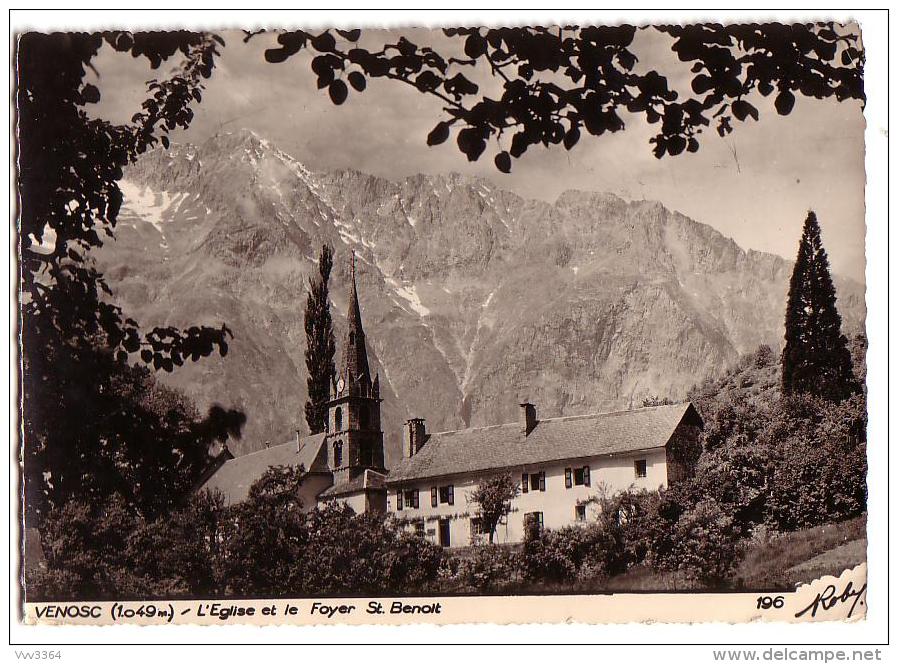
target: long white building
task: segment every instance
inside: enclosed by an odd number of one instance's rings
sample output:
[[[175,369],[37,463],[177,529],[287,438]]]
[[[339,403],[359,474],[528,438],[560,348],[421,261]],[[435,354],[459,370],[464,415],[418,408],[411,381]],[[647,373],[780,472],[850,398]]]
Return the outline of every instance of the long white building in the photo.
[[[422,535],[444,546],[465,546],[484,534],[471,494],[481,481],[503,471],[519,482],[520,494],[511,504],[511,512],[496,530],[496,542],[517,542],[523,539],[525,522],[530,519],[548,529],[588,521],[596,508],[594,498],[602,491],[613,492],[629,488],[658,489],[688,472],[679,452],[688,448],[699,434],[702,422],[690,403],[617,412],[539,420],[534,404],[521,404],[521,419],[516,423],[428,434],[423,420],[408,421],[402,462],[386,476],[389,512],[409,522]]]
[[[695,409],[687,403],[608,413],[540,419],[535,404],[521,403],[519,422],[429,434],[424,419],[416,418],[406,422],[402,462],[388,471],[385,467],[378,376],[371,378],[353,265],[348,322],[339,372],[332,383],[325,431],[235,458],[225,448],[197,485],[199,489],[220,490],[230,504],[246,499],[251,485],[272,465],[301,465],[306,472],[299,494],[305,510],[333,500],[345,502],[357,511],[388,511],[425,538],[446,547],[467,546],[483,535],[477,507],[469,498],[479,482],[498,473],[511,473],[522,489],[495,535],[499,542],[521,542],[528,519],[548,529],[588,521],[597,494],[632,488],[658,489],[689,473],[685,451],[693,447],[703,424]]]

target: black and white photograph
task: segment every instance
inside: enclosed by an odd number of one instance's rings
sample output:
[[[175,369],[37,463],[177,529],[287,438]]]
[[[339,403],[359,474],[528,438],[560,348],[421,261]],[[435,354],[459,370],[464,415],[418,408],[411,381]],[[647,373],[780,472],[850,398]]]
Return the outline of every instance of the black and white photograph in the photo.
[[[98,618],[65,607],[101,605],[103,622],[135,616],[138,623],[263,620],[257,600],[292,601],[318,621],[377,620],[376,606],[405,620],[467,622],[472,617],[449,609],[454,598],[509,597],[626,600],[643,619],[671,620],[654,597],[741,598],[742,613],[720,614],[718,621],[865,619],[868,545],[867,329],[865,51],[862,24],[842,20],[649,22],[557,24],[419,22],[419,27],[303,25],[301,13],[283,25],[196,28],[147,31],[130,27],[127,16],[95,31],[22,30],[12,38],[15,233],[19,437],[10,444],[19,462],[20,588],[28,620],[62,623]],[[683,622],[708,620],[681,607]]]

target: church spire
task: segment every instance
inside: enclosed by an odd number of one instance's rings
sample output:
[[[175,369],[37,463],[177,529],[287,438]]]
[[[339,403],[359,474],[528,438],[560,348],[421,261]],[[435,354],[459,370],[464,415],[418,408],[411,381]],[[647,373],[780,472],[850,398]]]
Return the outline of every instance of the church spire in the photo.
[[[355,254],[353,250],[351,260],[351,280],[349,304],[347,315],[347,330],[344,338],[342,370],[341,376],[345,382],[344,389],[351,394],[369,394],[372,387],[366,348],[365,338],[358,299],[355,266]]]

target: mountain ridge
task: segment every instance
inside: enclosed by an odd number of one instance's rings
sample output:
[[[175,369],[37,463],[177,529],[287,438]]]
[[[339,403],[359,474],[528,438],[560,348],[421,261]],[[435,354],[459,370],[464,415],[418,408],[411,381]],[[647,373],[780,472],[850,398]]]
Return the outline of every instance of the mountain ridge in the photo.
[[[125,173],[125,200],[115,237],[97,256],[120,302],[146,324],[226,323],[236,332],[229,357],[182,368],[164,380],[184,389],[203,406],[216,400],[248,411],[246,438],[233,444],[238,453],[286,440],[295,428],[306,430],[301,410],[306,397],[302,319],[308,278],[314,274],[318,248],[327,241],[338,250],[330,289],[339,349],[346,304],[349,249],[356,250],[361,303],[373,369],[381,373],[389,461],[396,460],[401,422],[409,416],[424,416],[433,430],[513,421],[518,399],[534,400],[546,416],[626,407],[652,394],[683,398],[688,388],[764,342],[779,348],[791,262],[780,257],[742,248],[707,224],[701,224],[654,201],[628,201],[610,192],[565,191],[552,203],[524,198],[483,179],[462,174],[416,175],[395,182],[351,169],[316,173],[256,134],[244,131],[214,136],[201,145],[175,145],[149,153]],[[863,286],[837,278],[845,330],[860,329],[863,323]]]

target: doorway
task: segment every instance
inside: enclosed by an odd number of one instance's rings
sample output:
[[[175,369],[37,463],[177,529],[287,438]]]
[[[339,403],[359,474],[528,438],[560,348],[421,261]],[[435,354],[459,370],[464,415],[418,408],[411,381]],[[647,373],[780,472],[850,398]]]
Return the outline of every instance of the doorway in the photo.
[[[439,519],[439,545],[442,547],[450,547],[450,519]]]

